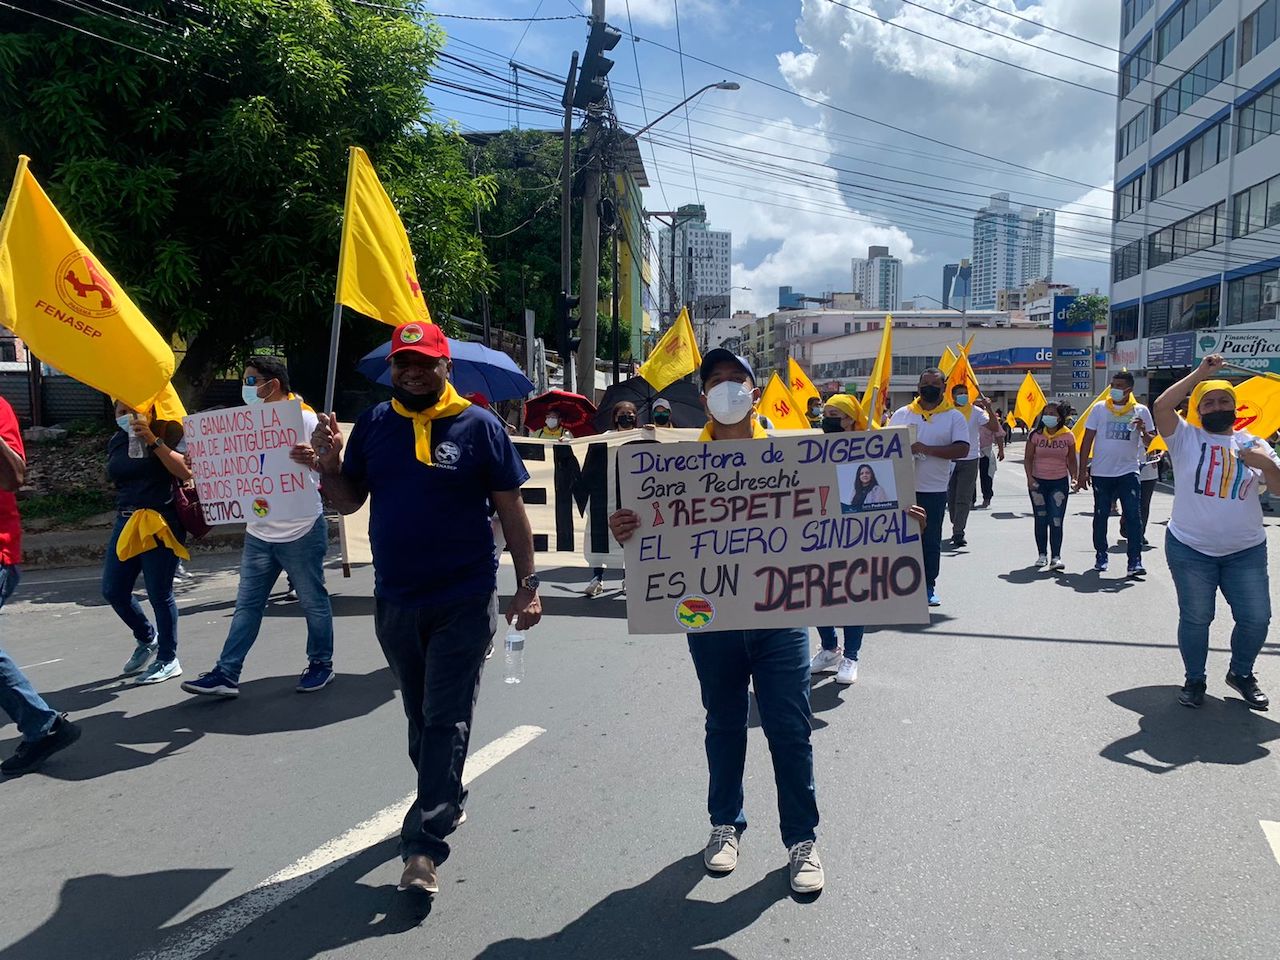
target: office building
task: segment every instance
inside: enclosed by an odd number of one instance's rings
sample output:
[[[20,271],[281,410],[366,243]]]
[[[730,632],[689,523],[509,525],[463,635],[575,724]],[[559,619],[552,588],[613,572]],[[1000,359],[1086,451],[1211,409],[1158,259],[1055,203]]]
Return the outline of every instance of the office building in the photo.
[[[1280,136],[1280,116],[1272,98],[1280,93],[1280,43],[1276,43],[1279,0],[1124,0],[1122,7],[1121,65],[1117,96],[1117,131],[1112,242],[1111,308],[1108,349],[1114,367],[1128,366],[1138,374],[1143,393],[1155,393],[1183,374],[1207,351],[1241,352],[1230,359],[1280,373],[1280,345],[1267,341],[1259,355],[1256,333],[1275,329],[1280,305],[1280,275],[1275,264],[1280,228]]]
[[[663,278],[661,303],[664,317],[668,323],[686,305],[697,320],[728,318],[732,313],[730,296],[732,239],[731,232],[711,229],[707,221],[706,208],[700,204],[688,204],[678,208],[674,227],[664,228],[660,234],[660,267]],[[672,300],[673,286],[671,277],[674,277],[674,305]]]
[[[853,258],[852,263],[852,291],[860,295],[862,301],[868,309],[891,311],[898,309],[901,298],[902,272],[902,260],[890,255],[887,246],[870,246],[866,258]]]
[[[974,220],[971,280],[972,309],[990,310],[995,308],[999,290],[1017,290],[1035,279],[1052,280],[1054,255],[1055,211],[1026,206],[1016,209],[1010,204],[1007,192],[992,195],[989,205],[979,210]]]
[[[972,268],[969,259],[964,259],[957,263],[944,265],[941,304],[947,308],[953,308],[965,313],[971,306],[971,286]]]

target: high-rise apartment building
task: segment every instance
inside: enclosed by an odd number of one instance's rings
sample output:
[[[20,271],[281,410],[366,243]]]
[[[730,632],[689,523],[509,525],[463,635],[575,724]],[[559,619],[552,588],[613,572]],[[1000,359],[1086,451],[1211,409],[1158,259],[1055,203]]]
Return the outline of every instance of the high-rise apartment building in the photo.
[[[1157,391],[1184,373],[1204,352],[1242,350],[1229,358],[1257,369],[1280,371],[1280,356],[1268,355],[1267,337],[1226,335],[1273,330],[1280,316],[1280,273],[1275,265],[1280,228],[1280,135],[1280,112],[1273,98],[1280,95],[1279,0],[1123,0],[1112,241],[1111,312],[1108,345],[1115,363],[1149,376],[1148,390]]]
[[[971,288],[973,310],[995,309],[998,291],[1002,289],[1017,289],[1035,279],[1052,280],[1054,254],[1055,212],[1031,207],[1012,208],[1007,192],[992,195],[989,205],[980,209],[974,219]]]
[[[972,268],[969,259],[963,259],[959,263],[945,264],[943,271],[943,282],[941,302],[944,308],[954,308],[966,313],[971,305],[971,290]]]
[[[902,262],[899,258],[891,256],[887,246],[870,246],[866,258],[853,258],[852,263],[852,292],[859,294],[865,307],[869,309],[892,311],[897,309],[901,300]]]
[[[660,232],[660,273],[662,277],[661,305],[664,318],[668,323],[687,304],[696,320],[728,318],[732,312],[730,303],[732,238],[730,231],[711,230],[708,224],[705,206],[698,204],[687,204],[678,209],[674,228],[666,228]],[[674,280],[675,301],[672,300],[672,276]],[[672,258],[674,237],[674,272]]]

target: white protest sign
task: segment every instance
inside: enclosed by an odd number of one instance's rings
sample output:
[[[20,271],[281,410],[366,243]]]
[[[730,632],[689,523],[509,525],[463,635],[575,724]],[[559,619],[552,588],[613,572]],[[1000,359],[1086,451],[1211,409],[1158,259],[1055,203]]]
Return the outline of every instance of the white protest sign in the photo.
[[[622,500],[640,515],[640,527],[625,546],[628,630],[638,634],[793,627],[929,623],[919,528],[906,512],[915,502],[913,460],[908,429],[896,428],[870,432],[815,435],[779,435],[748,441],[626,445],[617,449],[617,468]]]
[[[288,456],[293,445],[310,440],[304,434],[301,406],[296,400],[217,410],[190,415],[184,419],[185,437],[197,491],[206,522],[215,525],[262,520],[298,520],[316,516],[316,493],[309,469],[292,462]]]

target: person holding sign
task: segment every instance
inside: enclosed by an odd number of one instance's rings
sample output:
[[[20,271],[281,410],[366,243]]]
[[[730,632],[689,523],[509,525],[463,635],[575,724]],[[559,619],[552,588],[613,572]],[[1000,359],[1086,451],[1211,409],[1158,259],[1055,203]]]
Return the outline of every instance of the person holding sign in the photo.
[[[137,647],[121,670],[125,674],[138,674],[136,684],[155,684],[182,673],[177,656],[177,605],[173,590],[174,577],[179,560],[190,557],[185,548],[186,532],[179,520],[174,502],[174,480],[184,483],[192,477],[181,448],[183,433],[180,423],[152,420],[118,401],[115,406],[117,430],[107,443],[107,473],[116,489],[117,516],[106,550],[102,578],[102,595],[133,634]],[[132,592],[141,574],[156,619],[153,627]]]
[[[945,378],[940,369],[930,367],[919,376],[917,396],[910,404],[899,409],[890,417],[889,426],[914,426],[916,439],[911,448],[915,458],[916,498],[928,517],[921,537],[929,607],[939,606],[941,602],[936,590],[936,582],[940,571],[941,533],[947,506],[949,482],[954,462],[967,456],[970,444],[970,425],[945,396]]]
[[[704,851],[704,865],[713,873],[730,873],[737,865],[740,838],[747,825],[743,784],[748,736],[749,688],[753,687],[774,767],[782,840],[788,850],[791,888],[798,893],[815,893],[824,885],[824,872],[815,847],[818,812],[814,780],[810,722],[808,632],[803,628],[692,632],[686,636],[706,711],[705,743],[709,772],[708,809],[712,830]],[[719,347],[708,352],[701,363],[702,403],[710,418],[699,440],[706,442],[768,438],[755,416],[761,393],[749,362]],[[626,543],[640,527],[642,518],[632,509],[621,509],[610,515],[610,528],[618,542]]]
[[[1093,536],[1096,559],[1094,569],[1101,572],[1108,568],[1108,524],[1112,506],[1120,500],[1127,546],[1128,576],[1145,575],[1142,558],[1140,470],[1155,428],[1150,410],[1133,397],[1134,376],[1127,371],[1120,371],[1113,377],[1110,392],[1103,403],[1095,404],[1088,413],[1080,448],[1076,491],[1087,489],[1092,484],[1094,495]]]
[[[1175,477],[1174,505],[1166,536],[1166,555],[1176,590],[1179,608],[1178,641],[1186,675],[1179,702],[1192,709],[1204,705],[1210,624],[1215,616],[1216,593],[1220,590],[1230,607],[1235,622],[1231,637],[1231,661],[1225,680],[1252,709],[1267,710],[1269,703],[1252,670],[1266,639],[1271,613],[1266,540],[1259,494],[1261,484],[1280,490],[1280,458],[1262,439],[1236,428],[1236,392],[1231,382],[1216,378],[1225,365],[1222,356],[1215,354],[1206,357],[1196,370],[1167,389],[1155,402],[1155,422],[1168,446]],[[1175,409],[1190,392],[1190,402],[1185,421]]]
[[[451,367],[449,344],[438,325],[410,322],[396,328],[389,357],[393,399],[363,413],[345,442],[334,414],[321,415],[312,442],[319,456],[324,496],[343,514],[354,513],[369,499],[369,530],[375,574],[375,633],[401,690],[408,726],[409,754],[417,772],[418,795],[406,814],[401,834],[401,855],[406,864],[398,888],[436,894],[439,888],[437,869],[449,856],[448,836],[464,818],[463,772],[485,655],[497,629],[496,578],[498,563],[490,520],[490,505],[496,510],[515,568],[518,588],[507,610],[507,620],[522,632],[536,625],[541,617],[532,533],[518,488],[530,478],[500,421],[460,396],[448,380]]]
[[[291,591],[295,591],[307,625],[307,665],[295,688],[302,694],[321,690],[335,679],[332,667],[334,638],[331,602],[325,586],[323,565],[328,546],[328,525],[324,517],[315,470],[315,456],[308,442],[295,447],[293,459],[306,467],[306,488],[314,504],[308,516],[294,520],[250,519],[246,527],[235,610],[226,641],[215,667],[195,680],[183,683],[181,688],[192,694],[233,698],[239,696],[239,680],[244,661],[257,638],[270,592],[282,570],[287,574]],[[244,368],[243,396],[248,405],[294,401],[287,366],[283,359],[256,355]],[[314,410],[302,405],[303,436],[309,440],[319,421]]]

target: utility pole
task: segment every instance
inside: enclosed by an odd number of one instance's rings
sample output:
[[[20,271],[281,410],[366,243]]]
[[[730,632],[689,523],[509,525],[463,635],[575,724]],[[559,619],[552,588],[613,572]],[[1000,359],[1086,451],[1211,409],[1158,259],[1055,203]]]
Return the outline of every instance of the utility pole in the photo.
[[[611,257],[613,278],[611,296],[611,308],[612,342],[611,349],[613,382],[615,386],[620,380],[620,352],[621,348],[620,327],[620,291],[622,280],[620,273],[619,242],[618,235],[620,231],[622,212],[618,203],[618,164],[612,164],[609,171],[612,202],[612,211],[610,231],[611,237]],[[617,142],[615,137],[611,143],[611,156],[617,160]]]
[[[572,54],[562,100],[564,108],[563,151],[561,178],[561,276],[560,292],[557,299],[556,326],[563,373],[563,386],[566,391],[572,392],[573,383],[569,300],[572,294],[571,240],[572,220],[572,128],[575,85],[578,63],[578,54],[576,49]]]
[[[480,292],[482,319],[482,327],[483,343],[486,348],[492,348],[490,307],[486,291],[482,285]],[[481,216],[478,198],[474,207],[476,235],[482,237]],[[472,169],[473,179],[478,175],[478,160],[479,146],[473,150],[472,161]]]

